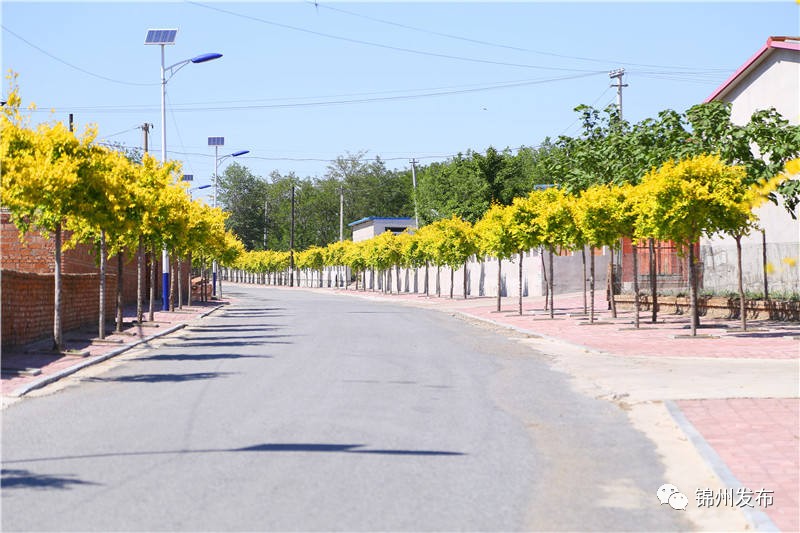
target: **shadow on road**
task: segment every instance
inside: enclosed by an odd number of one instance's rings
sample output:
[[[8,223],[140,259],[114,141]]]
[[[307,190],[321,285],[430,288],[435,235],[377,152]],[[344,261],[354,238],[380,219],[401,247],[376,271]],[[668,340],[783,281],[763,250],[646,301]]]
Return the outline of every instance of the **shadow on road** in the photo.
[[[210,325],[206,326],[194,326],[186,330],[188,332],[200,332],[204,333],[225,332],[261,332],[274,330],[281,326],[260,327],[256,326],[237,326],[233,325],[227,326],[213,326]]]
[[[63,476],[36,474],[28,470],[20,469],[2,469],[2,473],[0,476],[0,486],[4,489],[17,489],[22,488],[45,489],[67,489],[74,485],[97,485],[97,483],[90,482],[77,479],[73,476]]]
[[[467,454],[460,452],[436,450],[386,449],[371,449],[363,444],[290,443],[266,443],[240,448],[188,449],[153,451],[113,452],[103,453],[6,460],[4,464],[19,464],[54,461],[95,459],[121,457],[171,455],[205,454],[218,453],[251,453],[255,452],[268,453],[338,453],[401,456],[445,457],[466,456]]]
[[[201,372],[199,373],[173,374],[142,374],[104,378],[96,377],[86,378],[82,381],[109,382],[151,383],[178,382],[182,382],[202,380],[223,377],[233,374],[228,372]]]
[[[188,354],[183,353],[179,354],[164,354],[140,358],[136,360],[143,361],[200,361],[223,360],[243,359],[245,358],[264,359],[273,358],[273,356],[263,355],[222,354],[216,354],[212,353],[206,354]]]

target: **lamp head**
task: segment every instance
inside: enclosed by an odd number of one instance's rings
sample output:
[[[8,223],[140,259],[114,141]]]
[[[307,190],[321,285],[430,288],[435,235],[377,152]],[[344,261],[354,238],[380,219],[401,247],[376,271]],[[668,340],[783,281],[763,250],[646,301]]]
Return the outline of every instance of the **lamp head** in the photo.
[[[217,59],[222,57],[222,54],[218,53],[207,53],[205,54],[199,55],[190,59],[191,63],[201,63]]]
[[[249,150],[241,150],[243,151],[238,151],[231,154],[232,157],[235,157],[247,154],[248,152],[249,154]]]

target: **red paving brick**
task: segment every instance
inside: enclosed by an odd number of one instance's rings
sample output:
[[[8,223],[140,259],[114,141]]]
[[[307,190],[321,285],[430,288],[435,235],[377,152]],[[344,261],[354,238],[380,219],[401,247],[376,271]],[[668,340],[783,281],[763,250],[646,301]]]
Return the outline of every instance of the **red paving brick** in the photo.
[[[734,488],[747,488],[754,491],[762,489],[774,491],[774,505],[762,509],[782,531],[800,531],[800,398],[783,399],[725,399],[681,400],[675,402],[687,418],[703,436],[743,486]],[[753,423],[754,419],[763,422]]]

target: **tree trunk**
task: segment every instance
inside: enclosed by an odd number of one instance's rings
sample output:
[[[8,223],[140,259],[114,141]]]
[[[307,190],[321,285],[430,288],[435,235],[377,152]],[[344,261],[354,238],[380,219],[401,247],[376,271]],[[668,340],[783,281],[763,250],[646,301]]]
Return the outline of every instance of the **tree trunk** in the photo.
[[[105,231],[101,230],[100,238],[99,261],[99,304],[98,327],[98,339],[105,339],[105,320],[106,280],[106,242]]]
[[[466,259],[463,266],[463,295],[464,299],[468,299],[468,262]]]
[[[549,257],[549,282],[550,286],[549,291],[549,295],[550,303],[549,301],[550,317],[551,319],[554,318],[554,258],[554,254],[551,249]]]
[[[768,283],[767,258],[767,246],[766,239],[765,230],[761,229],[762,239],[762,257],[763,277],[764,297],[765,301],[769,301]]]
[[[502,275],[501,271],[502,263],[502,259],[498,256],[498,264],[497,287],[497,312],[501,312],[501,303],[502,281]]]
[[[117,280],[116,303],[116,332],[121,333],[123,330],[124,312],[123,305],[123,252],[119,252],[117,255]]]
[[[650,283],[651,293],[651,322],[655,324],[657,320],[658,301],[657,294],[657,275],[656,268],[655,245],[655,240],[651,237],[648,241],[650,255],[649,260]]]
[[[218,279],[217,283],[218,299],[222,300],[223,296],[222,283],[221,268],[218,264]]]
[[[694,249],[693,243],[689,243],[689,252],[688,256],[689,266],[689,285],[691,332],[692,336],[696,336],[698,323],[697,310],[697,299],[696,280]]]
[[[595,258],[594,247],[590,247],[590,314],[590,324],[594,324],[595,297]]]
[[[143,317],[144,284],[144,254],[143,239],[139,235],[137,253],[137,298],[136,319],[138,324],[141,324]]]
[[[187,257],[188,267],[187,294],[187,306],[190,307],[192,306],[192,255],[190,250]]]
[[[148,320],[153,323],[154,320],[155,293],[156,287],[156,252],[154,247],[151,251],[151,261],[150,282]]]
[[[454,290],[454,273],[455,269],[451,266],[450,267],[450,274],[451,272],[450,281],[450,291],[449,298],[453,300]]]
[[[424,288],[424,292],[425,296],[429,296],[429,261],[426,261],[425,266],[425,273]]]
[[[612,314],[612,318],[617,318],[617,314],[615,297],[614,293],[615,285],[615,281],[614,254],[615,250],[612,246],[610,249],[610,258],[608,282],[608,293],[610,308]]]
[[[738,288],[740,299],[740,308],[741,326],[743,331],[747,331],[746,314],[746,303],[745,294],[743,286],[742,254],[741,241],[742,235],[734,235],[737,250]]]
[[[182,310],[183,304],[183,288],[182,269],[183,261],[180,259],[178,259],[177,264],[177,296],[178,308]]]
[[[585,246],[581,248],[582,263],[583,281],[583,305],[584,315],[586,315],[588,311],[587,308],[587,282],[586,261]]]
[[[61,277],[62,267],[62,256],[61,252],[62,244],[61,223],[57,223],[54,233],[55,258],[54,279],[54,315],[53,338],[53,349],[57,351],[62,351],[63,347],[62,322],[62,281]]]
[[[633,274],[634,305],[634,323],[637,330],[640,326],[640,306],[639,295],[638,272],[638,247],[632,241],[632,252]]]
[[[543,247],[539,247],[539,253],[541,260],[541,267],[544,280],[545,290],[545,299],[544,310],[547,311],[549,307],[549,288],[550,290],[549,282],[549,278],[547,272],[545,261],[545,252]]]
[[[524,252],[520,250],[519,255],[519,261],[518,274],[519,288],[518,292],[519,296],[518,301],[518,312],[521,317],[523,313],[523,262]]]
[[[441,266],[437,264],[436,283],[436,294],[437,298],[442,296],[441,295],[441,285],[440,276]]]
[[[177,258],[175,261],[171,261],[168,263],[171,270],[169,290],[168,292],[169,304],[169,311],[174,313],[175,307],[175,294],[176,278],[175,274],[177,262]],[[174,257],[172,253],[169,257]]]

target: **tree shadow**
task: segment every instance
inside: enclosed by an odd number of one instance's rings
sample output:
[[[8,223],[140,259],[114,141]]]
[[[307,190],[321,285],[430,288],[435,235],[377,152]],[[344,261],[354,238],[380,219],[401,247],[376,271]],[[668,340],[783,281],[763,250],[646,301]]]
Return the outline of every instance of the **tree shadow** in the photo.
[[[281,326],[262,327],[252,326],[212,326],[209,325],[205,326],[194,326],[188,329],[187,332],[211,333],[218,332],[261,332],[274,330]]]
[[[798,336],[798,334],[784,331],[780,332],[743,332],[728,332],[727,337],[748,338],[792,338]]]
[[[168,382],[175,383],[202,380],[223,377],[234,374],[227,372],[201,372],[199,373],[173,374],[142,374],[104,378],[102,377],[92,377],[84,379],[84,381],[107,382],[138,383],[164,383]]]
[[[286,341],[267,340],[255,341],[244,341],[232,340],[230,341],[210,339],[206,342],[183,341],[178,343],[166,343],[162,345],[166,348],[189,348],[212,347],[231,347],[260,346],[266,344],[293,344],[292,342]],[[267,335],[258,337],[266,339],[285,337],[291,337],[288,335]]]
[[[150,451],[119,452],[32,458],[3,461],[7,464],[16,464],[54,461],[96,459],[106,458],[169,455],[209,454],[214,453],[338,453],[374,455],[436,457],[452,457],[468,455],[462,452],[438,450],[390,449],[370,449],[364,444],[293,443],[264,443],[256,445],[238,448],[194,449],[185,449]]]
[[[75,485],[97,485],[99,484],[78,479],[71,475],[64,475],[60,476],[54,475],[35,474],[28,470],[20,469],[2,469],[0,477],[0,486],[4,489],[17,489],[21,488],[46,489],[68,489]]]
[[[249,358],[260,359],[264,359],[273,358],[273,356],[263,355],[247,355],[226,353],[224,354],[192,354],[181,353],[177,354],[163,354],[139,358],[136,360],[143,361],[200,361],[223,360],[245,359]]]

